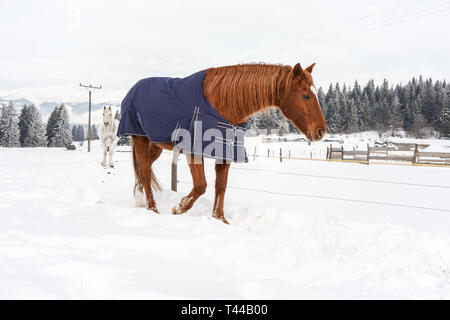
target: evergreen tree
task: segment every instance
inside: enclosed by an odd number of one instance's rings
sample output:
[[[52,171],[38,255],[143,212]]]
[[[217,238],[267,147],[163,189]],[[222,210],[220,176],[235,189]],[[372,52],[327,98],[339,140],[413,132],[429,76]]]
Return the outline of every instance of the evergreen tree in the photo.
[[[443,100],[443,105],[440,112],[439,119],[440,131],[441,131],[443,135],[450,137],[450,92],[446,92],[442,100]]]
[[[394,96],[394,97],[390,103],[389,107],[389,121],[388,125],[392,132],[392,136],[394,136],[395,132],[395,131],[400,129],[402,124],[402,116],[400,108],[400,104],[399,100],[397,96]]]
[[[320,87],[318,91],[317,97],[323,113],[325,115],[327,112],[326,96],[325,95],[321,87]]]
[[[369,130],[371,126],[370,117],[370,105],[368,96],[366,92],[365,92],[362,99],[359,103],[359,115],[358,117],[359,127],[361,131],[365,131]]]
[[[75,141],[79,141],[78,138],[78,126],[75,126],[75,124],[72,128],[71,133],[72,131],[72,140]]]
[[[50,142],[55,136],[57,132],[56,131],[56,124],[58,116],[59,108],[57,107],[56,106],[50,115],[47,121],[46,127],[47,145],[48,146],[50,146]]]
[[[91,140],[95,140],[99,139],[98,133],[96,127],[94,123],[91,127]]]
[[[46,127],[47,135],[47,145],[50,147],[64,147],[72,143],[72,136],[71,131],[69,128],[69,119],[67,110],[63,103],[59,107],[55,107],[54,111],[51,114],[47,123],[47,129]]]
[[[75,124],[72,128],[72,140],[75,141],[84,141],[84,139],[85,139],[83,126],[81,125],[75,126]]]
[[[18,120],[17,113],[11,101],[10,101],[8,105],[1,108],[0,125],[0,146],[7,147],[15,147],[20,145],[19,139],[20,133],[18,124]]]
[[[431,124],[435,124],[438,118],[439,114],[437,111],[436,94],[431,78],[425,81],[425,83],[422,98],[421,100],[422,104],[422,113],[427,123]]]
[[[79,125],[77,131],[77,135],[78,141],[84,141],[85,139],[85,134],[84,129],[82,125]]]
[[[358,131],[358,123],[357,112],[355,104],[353,99],[350,99],[350,100],[347,107],[347,115],[345,132],[348,133],[353,133]]]
[[[341,117],[339,105],[337,100],[335,96],[329,99],[328,104],[326,118],[327,127],[329,132],[332,133],[336,133],[340,132]]]
[[[19,117],[20,143],[22,147],[42,147],[46,145],[46,141],[44,125],[42,121],[40,111],[33,105],[24,105],[22,109]]]

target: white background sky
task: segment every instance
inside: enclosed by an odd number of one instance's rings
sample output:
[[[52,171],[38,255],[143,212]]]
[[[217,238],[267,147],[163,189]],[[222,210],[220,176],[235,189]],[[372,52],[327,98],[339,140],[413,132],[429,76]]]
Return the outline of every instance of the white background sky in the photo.
[[[378,84],[384,77],[394,83],[408,81],[411,77],[421,75],[438,79],[450,78],[450,0],[350,1],[168,1],[50,1],[0,0],[0,95],[15,92],[38,92],[48,97],[55,96],[68,100],[78,93],[86,94],[77,87],[80,81],[104,86],[99,96],[118,100],[139,79],[151,76],[184,76],[208,67],[251,62],[267,62],[293,65],[299,62],[305,67],[314,62],[318,63],[313,75],[317,84],[324,87],[335,81],[353,84],[355,78],[363,84],[372,77]]]

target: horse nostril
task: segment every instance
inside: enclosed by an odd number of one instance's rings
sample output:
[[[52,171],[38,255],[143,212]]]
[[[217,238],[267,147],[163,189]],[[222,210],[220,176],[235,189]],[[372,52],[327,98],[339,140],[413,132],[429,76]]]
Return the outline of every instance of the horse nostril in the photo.
[[[317,131],[317,135],[319,139],[322,138],[324,131],[322,128],[318,128]]]

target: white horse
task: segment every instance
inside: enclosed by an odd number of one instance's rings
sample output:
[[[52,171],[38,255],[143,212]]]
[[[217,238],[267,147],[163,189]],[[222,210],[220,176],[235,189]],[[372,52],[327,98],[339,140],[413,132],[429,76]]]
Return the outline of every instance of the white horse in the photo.
[[[106,167],[106,162],[107,154],[109,151],[109,166],[114,167],[113,155],[116,146],[119,139],[117,135],[119,121],[113,118],[112,111],[111,107],[104,106],[103,113],[103,121],[99,129],[98,134],[103,146],[103,155],[102,166]]]

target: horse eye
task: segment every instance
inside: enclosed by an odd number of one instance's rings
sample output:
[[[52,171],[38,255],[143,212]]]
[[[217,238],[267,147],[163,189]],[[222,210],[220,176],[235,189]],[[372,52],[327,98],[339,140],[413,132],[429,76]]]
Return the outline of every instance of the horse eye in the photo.
[[[302,96],[304,100],[309,100],[310,99],[310,95],[304,95]]]

